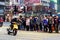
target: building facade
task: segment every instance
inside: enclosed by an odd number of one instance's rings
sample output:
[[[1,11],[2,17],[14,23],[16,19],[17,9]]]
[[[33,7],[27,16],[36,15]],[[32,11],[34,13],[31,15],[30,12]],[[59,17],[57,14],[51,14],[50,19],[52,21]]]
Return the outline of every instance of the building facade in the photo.
[[[41,0],[42,5],[45,6],[49,7],[50,5],[49,6],[50,0]]]
[[[56,10],[57,12],[57,0],[50,0],[50,6],[51,8]]]
[[[57,0],[57,10],[58,8],[57,12],[60,12],[60,0]]]

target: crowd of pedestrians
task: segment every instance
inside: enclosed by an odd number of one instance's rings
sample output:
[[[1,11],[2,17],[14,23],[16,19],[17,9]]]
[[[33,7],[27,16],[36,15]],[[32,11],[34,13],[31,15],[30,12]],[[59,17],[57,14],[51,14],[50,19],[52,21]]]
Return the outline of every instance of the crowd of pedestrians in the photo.
[[[11,23],[11,25],[13,21],[15,21],[18,23],[18,28],[19,30],[32,31],[39,31],[52,33],[54,30],[57,34],[59,31],[60,19],[58,16],[53,16],[55,17],[49,16],[39,16],[41,17],[36,16],[24,17],[20,16],[19,18],[15,18],[14,20],[12,18]]]

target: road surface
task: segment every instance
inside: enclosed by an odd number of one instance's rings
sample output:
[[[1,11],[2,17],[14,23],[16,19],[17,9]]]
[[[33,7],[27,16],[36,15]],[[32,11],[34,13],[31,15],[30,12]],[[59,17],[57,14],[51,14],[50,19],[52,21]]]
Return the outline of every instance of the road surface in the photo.
[[[4,26],[2,27],[0,27],[0,40],[60,40],[60,33],[49,33],[37,32],[31,31],[33,32],[29,31],[18,31],[18,34],[16,36],[8,35],[6,30],[8,27],[7,25],[6,27]]]

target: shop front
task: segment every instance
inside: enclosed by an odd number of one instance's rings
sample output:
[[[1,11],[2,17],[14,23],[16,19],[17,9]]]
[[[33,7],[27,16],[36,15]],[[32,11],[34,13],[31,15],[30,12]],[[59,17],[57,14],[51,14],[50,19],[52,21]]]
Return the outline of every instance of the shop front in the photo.
[[[29,13],[29,16],[33,15],[37,15],[37,14],[41,8],[40,5],[41,7],[41,0],[36,0],[38,1],[34,0],[25,0],[25,2],[24,2],[27,10],[26,14],[28,15]]]

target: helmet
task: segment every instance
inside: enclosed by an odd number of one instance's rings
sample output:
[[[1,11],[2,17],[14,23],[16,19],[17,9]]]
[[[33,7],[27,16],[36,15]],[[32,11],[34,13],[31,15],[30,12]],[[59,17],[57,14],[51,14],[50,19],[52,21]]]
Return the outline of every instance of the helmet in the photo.
[[[12,22],[15,24],[16,24],[16,22]]]

